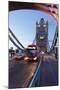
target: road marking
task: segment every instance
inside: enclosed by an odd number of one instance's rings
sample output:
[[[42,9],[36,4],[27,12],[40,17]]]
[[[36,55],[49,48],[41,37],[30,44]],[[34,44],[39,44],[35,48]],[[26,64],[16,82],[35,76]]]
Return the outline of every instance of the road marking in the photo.
[[[36,76],[41,64],[41,59],[39,63],[39,64],[35,73],[29,86],[30,87],[31,87],[33,83]]]

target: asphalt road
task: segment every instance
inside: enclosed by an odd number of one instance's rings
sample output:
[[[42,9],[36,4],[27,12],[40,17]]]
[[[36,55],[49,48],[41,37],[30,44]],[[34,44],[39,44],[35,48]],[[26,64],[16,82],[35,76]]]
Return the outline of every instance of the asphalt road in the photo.
[[[40,80],[40,86],[54,86],[58,85],[58,62],[53,56],[49,56],[48,55],[44,56],[44,59],[42,61],[40,69],[40,77],[41,75]]]
[[[16,62],[12,61],[14,62],[10,62],[9,65],[9,88],[25,88],[29,85],[28,84],[32,78],[34,74],[34,73],[36,70],[38,64],[36,61],[35,63],[29,62],[29,63],[25,61]],[[40,72],[40,76],[39,80],[40,78],[40,83],[39,87],[44,86],[53,86],[58,85],[58,62],[55,58],[54,56],[50,55],[45,55],[42,61],[41,60]]]
[[[28,86],[28,84],[33,76],[34,73],[37,67],[37,62],[31,63],[32,62],[28,62],[21,60],[23,61],[18,62],[10,61],[9,65],[10,63],[9,68],[9,88],[24,88]]]

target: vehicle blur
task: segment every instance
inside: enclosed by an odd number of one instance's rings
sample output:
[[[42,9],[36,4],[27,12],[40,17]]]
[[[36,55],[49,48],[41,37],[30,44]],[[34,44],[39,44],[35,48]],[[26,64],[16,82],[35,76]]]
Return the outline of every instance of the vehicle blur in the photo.
[[[19,61],[24,59],[24,55],[16,55],[18,54],[14,55],[12,59],[16,61]]]
[[[28,45],[28,46],[25,51],[26,52],[25,55],[24,60],[29,61],[38,61],[37,54],[37,49],[36,45]]]
[[[24,52],[19,51],[18,49],[14,50],[10,49],[9,52],[9,60],[20,61],[20,60],[24,60]]]

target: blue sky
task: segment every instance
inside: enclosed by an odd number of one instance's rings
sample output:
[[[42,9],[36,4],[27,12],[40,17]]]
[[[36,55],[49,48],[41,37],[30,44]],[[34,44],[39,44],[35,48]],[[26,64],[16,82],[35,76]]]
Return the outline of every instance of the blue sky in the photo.
[[[53,40],[54,35],[57,23],[52,16],[49,15],[44,12],[36,10],[28,10],[24,9],[26,10],[17,10],[9,12],[9,26],[16,36],[21,43],[22,43],[26,48],[28,44],[32,44],[33,41],[36,34],[36,21],[40,21],[41,17],[42,19],[43,17],[46,22],[48,20],[49,25],[48,26],[48,38],[49,40]],[[9,39],[9,49],[12,45],[15,49],[14,45],[10,42],[10,41]],[[49,42],[49,43],[51,47],[51,42]]]

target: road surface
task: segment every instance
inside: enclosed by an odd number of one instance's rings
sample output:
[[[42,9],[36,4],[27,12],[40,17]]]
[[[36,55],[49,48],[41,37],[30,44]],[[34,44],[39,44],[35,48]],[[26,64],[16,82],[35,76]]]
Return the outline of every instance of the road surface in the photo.
[[[37,67],[37,62],[31,63],[33,62],[28,62],[21,60],[23,61],[17,62],[11,61],[13,62],[10,61],[9,65],[10,63],[9,68],[9,88],[23,88],[28,86],[28,84],[33,76],[35,71]]]
[[[17,62],[12,61],[12,62],[9,63],[9,88],[24,88],[28,87],[28,85],[32,78],[34,74],[34,72],[35,72],[38,65],[38,64],[36,61],[35,63],[23,61]],[[44,86],[53,86],[58,85],[58,62],[55,58],[54,56],[50,55],[44,55],[44,57],[42,61],[41,59],[40,72],[40,79],[39,77],[40,81],[39,79],[40,83],[39,87]]]
[[[40,77],[41,75],[40,80],[40,86],[53,86],[58,85],[58,62],[55,58],[55,57],[49,55],[45,55],[47,56],[44,56],[44,60],[43,58],[40,69],[41,70],[40,73]]]

